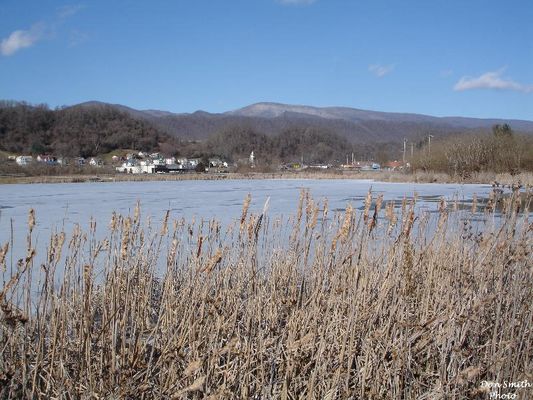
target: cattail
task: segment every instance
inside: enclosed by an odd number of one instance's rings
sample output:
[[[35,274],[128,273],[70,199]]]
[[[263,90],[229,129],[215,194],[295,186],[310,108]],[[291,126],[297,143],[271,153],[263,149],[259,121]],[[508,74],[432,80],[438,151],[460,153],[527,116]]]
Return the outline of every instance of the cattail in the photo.
[[[130,237],[131,219],[129,217],[124,220],[123,225],[122,239],[121,246],[121,258],[126,261],[128,254],[128,247],[130,239]]]
[[[345,216],[343,224],[339,233],[339,237],[340,237],[342,242],[344,242],[348,236],[351,226],[353,214],[353,209],[352,207],[349,203],[346,209]]]
[[[133,222],[135,225],[139,222],[140,216],[140,202],[138,201],[137,200],[136,205],[134,211],[134,217]]]
[[[493,191],[492,190],[489,194],[489,196],[485,209],[486,212],[493,212],[495,207],[495,196]]]
[[[112,230],[110,231],[115,231],[117,226],[117,215],[115,211],[113,211],[109,225],[109,228]]]
[[[372,200],[372,194],[371,190],[373,190],[370,188],[365,198],[364,206],[364,210],[363,214],[364,222],[366,223],[368,219],[369,211],[371,206]]]
[[[409,236],[410,233],[415,220],[414,209],[414,203],[412,203],[408,214],[406,219],[404,223],[404,228],[403,232],[404,236]]]
[[[165,214],[160,234],[161,236],[165,236],[168,232],[168,223],[169,215],[170,211],[168,209]]]
[[[389,226],[387,230],[387,234],[391,235],[390,234],[393,230],[397,223],[397,216],[395,212],[394,211],[393,207],[391,207],[391,214],[389,220]]]
[[[201,255],[203,242],[203,237],[201,234],[198,239],[197,249],[196,256],[198,259]]]
[[[306,206],[306,220],[308,225],[309,225],[312,218],[313,212],[315,208],[314,202],[312,198],[308,197],[307,199]]]
[[[306,190],[304,189],[303,188],[300,192],[299,202],[298,205],[296,217],[296,222],[299,227],[301,220],[303,212],[303,206],[304,200],[306,196]]]
[[[222,249],[218,249],[214,255],[213,255],[205,266],[205,267],[200,270],[200,273],[206,272],[209,273],[213,270],[216,265],[219,264],[222,258]]]
[[[472,206],[471,211],[472,213],[476,213],[477,209],[477,194],[474,193],[473,195],[472,202]]]
[[[384,198],[383,194],[380,194],[376,200],[376,208],[378,212],[381,210],[384,199]]]
[[[394,213],[394,203],[393,201],[389,201],[386,205],[385,211],[385,215],[386,219],[390,222],[392,220]]]
[[[442,196],[439,202],[439,218],[437,226],[437,229],[440,231],[442,228],[447,219],[447,204],[444,198]]]
[[[178,240],[174,238],[172,241],[172,242],[168,255],[167,261],[167,265],[173,264],[176,258],[178,245],[179,244]]]
[[[407,204],[407,200],[405,196],[404,196],[401,203],[401,211],[402,215],[405,213]]]
[[[447,204],[445,199],[442,197],[441,196],[439,203],[439,205],[438,210],[441,214],[445,212],[447,208]]]
[[[251,200],[251,195],[249,194],[248,193],[244,201],[243,206],[240,223],[240,230],[242,233],[247,216],[247,215]]]
[[[250,241],[253,237],[254,231],[255,231],[256,221],[256,217],[252,214],[251,213],[249,220],[247,228],[248,237]]]
[[[317,204],[314,204],[312,212],[311,220],[309,224],[309,228],[311,229],[315,228],[316,225],[318,220],[319,208]]]
[[[36,222],[35,219],[35,213],[33,208],[32,207],[29,211],[28,221],[28,225],[30,233],[31,233],[34,227]]]
[[[9,249],[9,242],[7,242],[0,250],[0,266],[2,266],[3,273],[4,271],[5,273],[6,269],[5,259]]]
[[[328,200],[327,197],[324,201],[323,210],[323,215],[322,215],[324,222],[327,218],[328,212]]]

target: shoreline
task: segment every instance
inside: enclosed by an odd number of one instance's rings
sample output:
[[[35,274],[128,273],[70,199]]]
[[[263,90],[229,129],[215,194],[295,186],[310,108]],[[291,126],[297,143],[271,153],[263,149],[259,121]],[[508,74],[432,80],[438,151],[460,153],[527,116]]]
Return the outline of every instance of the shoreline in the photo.
[[[524,185],[533,186],[533,173],[525,172],[517,175],[489,173],[481,173],[469,179],[459,180],[442,173],[423,172],[407,173],[392,171],[366,171],[356,172],[350,171],[328,172],[257,172],[235,173],[198,173],[176,174],[143,174],[135,175],[118,173],[88,174],[17,176],[10,175],[0,176],[0,185],[19,184],[83,183],[102,182],[135,182],[160,181],[209,180],[240,180],[244,179],[255,180],[280,179],[354,179],[363,180],[367,179],[379,182],[396,183],[428,183],[451,184],[490,184],[495,181],[508,185],[519,181]]]

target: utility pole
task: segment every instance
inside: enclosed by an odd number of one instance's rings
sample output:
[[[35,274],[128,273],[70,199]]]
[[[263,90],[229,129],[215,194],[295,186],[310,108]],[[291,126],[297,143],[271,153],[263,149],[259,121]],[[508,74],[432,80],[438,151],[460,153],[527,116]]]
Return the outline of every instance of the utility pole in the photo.
[[[429,134],[428,135],[428,147],[429,157],[431,154],[431,138],[433,138],[433,135]]]
[[[407,140],[405,137],[403,140],[403,163],[405,166],[406,158],[406,148]]]

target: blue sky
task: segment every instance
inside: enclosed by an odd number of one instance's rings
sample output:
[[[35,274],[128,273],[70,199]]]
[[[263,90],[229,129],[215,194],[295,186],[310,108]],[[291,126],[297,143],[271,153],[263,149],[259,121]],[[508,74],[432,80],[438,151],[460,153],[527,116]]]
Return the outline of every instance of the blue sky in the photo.
[[[94,0],[83,2],[44,0],[0,0],[0,98],[48,104],[52,107],[93,100],[124,104],[135,108],[190,112],[200,109],[212,112],[222,112],[262,101],[321,106],[345,106],[373,110],[421,113],[440,116],[448,115],[533,119],[533,7],[529,0],[403,0],[178,0],[158,1]]]

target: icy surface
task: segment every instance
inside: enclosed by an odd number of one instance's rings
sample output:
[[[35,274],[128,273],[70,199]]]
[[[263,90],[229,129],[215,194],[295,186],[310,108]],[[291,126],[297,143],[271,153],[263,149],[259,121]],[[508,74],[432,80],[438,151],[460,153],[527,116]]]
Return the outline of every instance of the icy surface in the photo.
[[[93,183],[0,185],[0,245],[10,240],[12,225],[15,253],[24,256],[29,208],[34,208],[37,222],[34,232],[34,240],[38,253],[46,247],[52,231],[65,229],[67,236],[76,223],[86,230],[91,217],[95,219],[98,231],[105,231],[113,211],[124,214],[132,213],[138,200],[141,204],[143,218],[151,215],[155,223],[160,222],[166,211],[170,209],[172,219],[217,218],[223,225],[240,218],[243,200],[249,192],[252,196],[250,211],[260,213],[266,200],[269,196],[269,216],[287,216],[295,213],[301,189],[308,189],[315,200],[328,199],[330,210],[343,211],[349,202],[355,208],[361,208],[366,194],[371,187],[375,196],[383,193],[385,201],[393,200],[400,201],[405,197],[410,198],[417,194],[417,207],[430,211],[436,211],[440,197],[450,200],[469,201],[474,193],[481,197],[486,197],[492,188],[488,185],[423,184],[405,183],[381,183],[368,180],[340,180],[267,180],[185,181]]]

